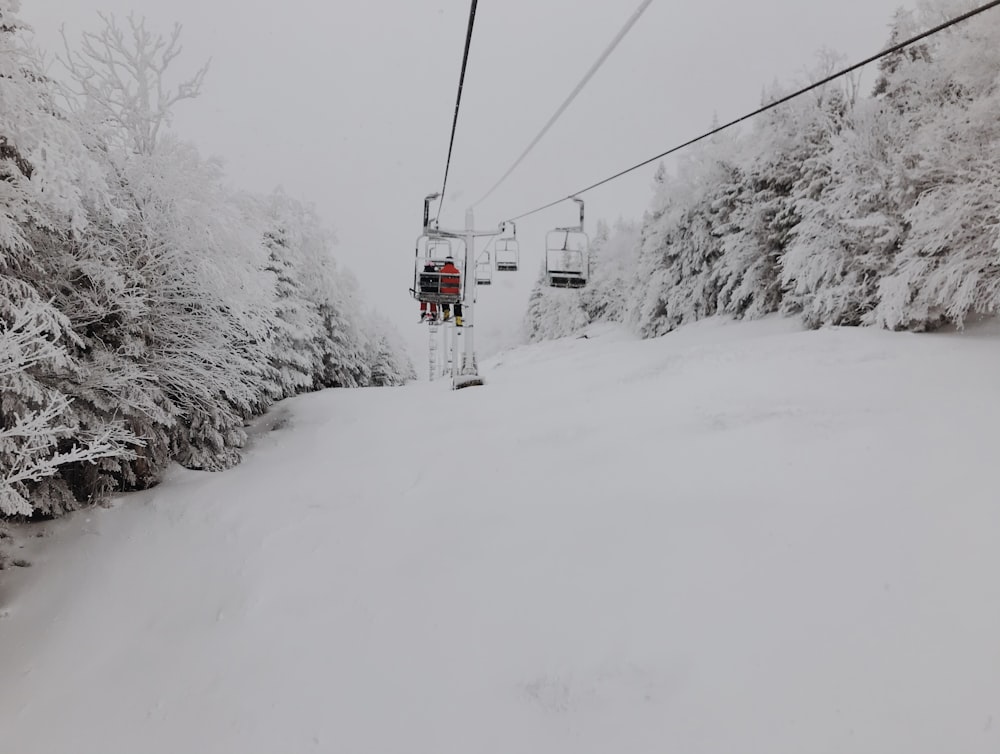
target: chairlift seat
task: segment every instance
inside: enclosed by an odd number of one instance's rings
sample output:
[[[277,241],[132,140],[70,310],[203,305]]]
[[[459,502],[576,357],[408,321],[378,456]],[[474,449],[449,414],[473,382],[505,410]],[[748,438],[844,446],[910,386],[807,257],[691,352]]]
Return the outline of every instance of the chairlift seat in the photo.
[[[484,250],[477,260],[475,267],[475,281],[477,285],[491,285],[492,281],[492,265],[489,252],[488,250]]]
[[[497,271],[517,271],[519,264],[519,244],[515,237],[497,239],[495,246],[495,262]]]
[[[418,301],[423,302],[441,304],[456,304],[461,302],[461,295],[434,293],[419,293],[416,297]]]
[[[589,240],[586,234],[577,228],[557,228],[548,233],[546,239],[546,277],[549,287],[560,288],[580,288],[585,287],[589,273]]]
[[[413,290],[414,298],[421,302],[441,304],[456,304],[461,302],[461,285],[457,293],[446,293],[441,291],[441,278],[444,277],[439,268],[432,272],[423,269],[426,263],[417,266],[415,286]]]
[[[550,287],[561,288],[583,288],[586,284],[586,279],[582,277],[579,273],[567,271],[552,271],[548,273],[548,283]]]

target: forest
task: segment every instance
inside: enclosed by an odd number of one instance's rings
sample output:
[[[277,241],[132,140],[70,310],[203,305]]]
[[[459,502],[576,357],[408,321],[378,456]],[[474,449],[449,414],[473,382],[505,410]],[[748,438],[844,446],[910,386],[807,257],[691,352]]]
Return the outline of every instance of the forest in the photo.
[[[724,131],[683,154],[672,171],[660,165],[649,206],[639,222],[600,223],[592,241],[590,285],[580,291],[534,288],[524,324],[527,341],[567,336],[593,321],[625,322],[645,338],[663,335],[683,324],[718,314],[747,319],[777,313],[801,318],[807,327],[868,326],[897,330],[926,331],[996,314],[1000,297],[1000,15],[990,12],[881,59],[867,93],[860,75],[843,78],[763,114],[742,131]],[[968,10],[968,3],[935,0],[895,14],[886,48]],[[845,61],[824,50],[810,79],[817,82],[840,69]],[[762,103],[779,99],[797,87],[767,89]]]
[[[178,65],[180,27],[165,37],[149,31],[141,20],[103,17],[101,26],[59,57],[58,76],[48,73],[17,16],[20,0],[0,0],[0,416],[0,518],[54,516],[108,499],[113,493],[154,486],[173,461],[191,469],[220,470],[239,462],[248,422],[285,397],[321,388],[398,385],[416,376],[396,331],[361,302],[354,277],[332,255],[336,240],[312,207],[280,191],[258,196],[229,186],[221,163],[205,157],[170,129],[172,108],[199,95],[207,68],[168,86]]]

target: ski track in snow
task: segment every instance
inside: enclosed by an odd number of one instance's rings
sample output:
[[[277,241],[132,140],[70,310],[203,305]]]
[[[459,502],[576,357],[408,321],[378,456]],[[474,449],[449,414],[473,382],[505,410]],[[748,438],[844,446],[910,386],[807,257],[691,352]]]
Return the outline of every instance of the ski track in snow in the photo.
[[[1000,745],[1000,514],[996,484],[996,427],[1000,425],[1000,332],[917,335],[837,328],[805,333],[788,320],[749,323],[710,320],[655,340],[639,341],[611,326],[593,327],[588,336],[510,350],[482,364],[488,386],[452,392],[440,381],[395,389],[333,390],[289,400],[264,419],[243,466],[217,475],[174,469],[162,486],[42,527],[48,536],[28,541],[33,567],[0,575],[0,750],[14,754],[122,754],[360,752],[694,752],[994,754]]]

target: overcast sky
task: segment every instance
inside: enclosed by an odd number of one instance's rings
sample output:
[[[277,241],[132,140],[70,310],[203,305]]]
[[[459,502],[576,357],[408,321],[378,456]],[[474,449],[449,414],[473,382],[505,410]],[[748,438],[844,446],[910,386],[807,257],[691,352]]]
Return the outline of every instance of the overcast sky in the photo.
[[[213,59],[202,98],[178,106],[174,128],[208,154],[223,157],[234,185],[265,192],[280,184],[291,194],[313,203],[340,238],[336,256],[357,274],[367,301],[391,318],[411,344],[418,369],[425,360],[415,301],[409,298],[414,238],[420,233],[422,197],[441,187],[469,6],[469,0],[311,0],[23,0],[22,17],[34,26],[40,46],[55,52],[61,23],[71,38],[98,25],[97,11],[145,16],[151,27],[167,33],[175,21],[183,23],[185,51],[175,72],[191,72],[209,56]],[[568,194],[705,131],[716,115],[723,122],[757,107],[763,85],[802,79],[824,46],[854,61],[883,48],[897,0],[722,0],[710,3],[655,0],[640,21],[546,138],[489,201],[477,208],[477,225],[483,227]],[[484,0],[480,1],[442,225],[463,225],[465,204],[479,198],[512,163],[638,6],[640,0]],[[562,204],[519,225],[525,270],[480,295],[476,328],[487,350],[512,337],[540,262],[545,227],[573,223],[574,205]],[[586,195],[589,232],[598,218],[639,217],[648,204],[653,165]],[[867,69],[862,82],[867,91],[875,76]]]

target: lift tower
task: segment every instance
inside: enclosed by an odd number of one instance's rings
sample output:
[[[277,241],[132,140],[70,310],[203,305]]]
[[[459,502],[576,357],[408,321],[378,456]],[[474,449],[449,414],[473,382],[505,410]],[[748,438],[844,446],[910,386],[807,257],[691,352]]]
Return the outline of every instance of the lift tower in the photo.
[[[452,388],[456,389],[485,384],[478,371],[474,337],[476,288],[475,269],[476,262],[475,242],[478,237],[496,237],[501,231],[475,231],[473,210],[467,209],[464,230],[440,228],[437,220],[430,219],[430,202],[438,198],[440,194],[431,194],[424,198],[423,221],[423,235],[417,240],[413,294],[419,300],[438,301],[432,297],[421,298],[419,277],[427,262],[432,260],[431,248],[436,243],[449,243],[453,240],[463,242],[465,247],[459,298],[463,312],[463,327],[456,327],[452,343]],[[445,300],[439,296],[441,304],[457,301],[455,299]]]

